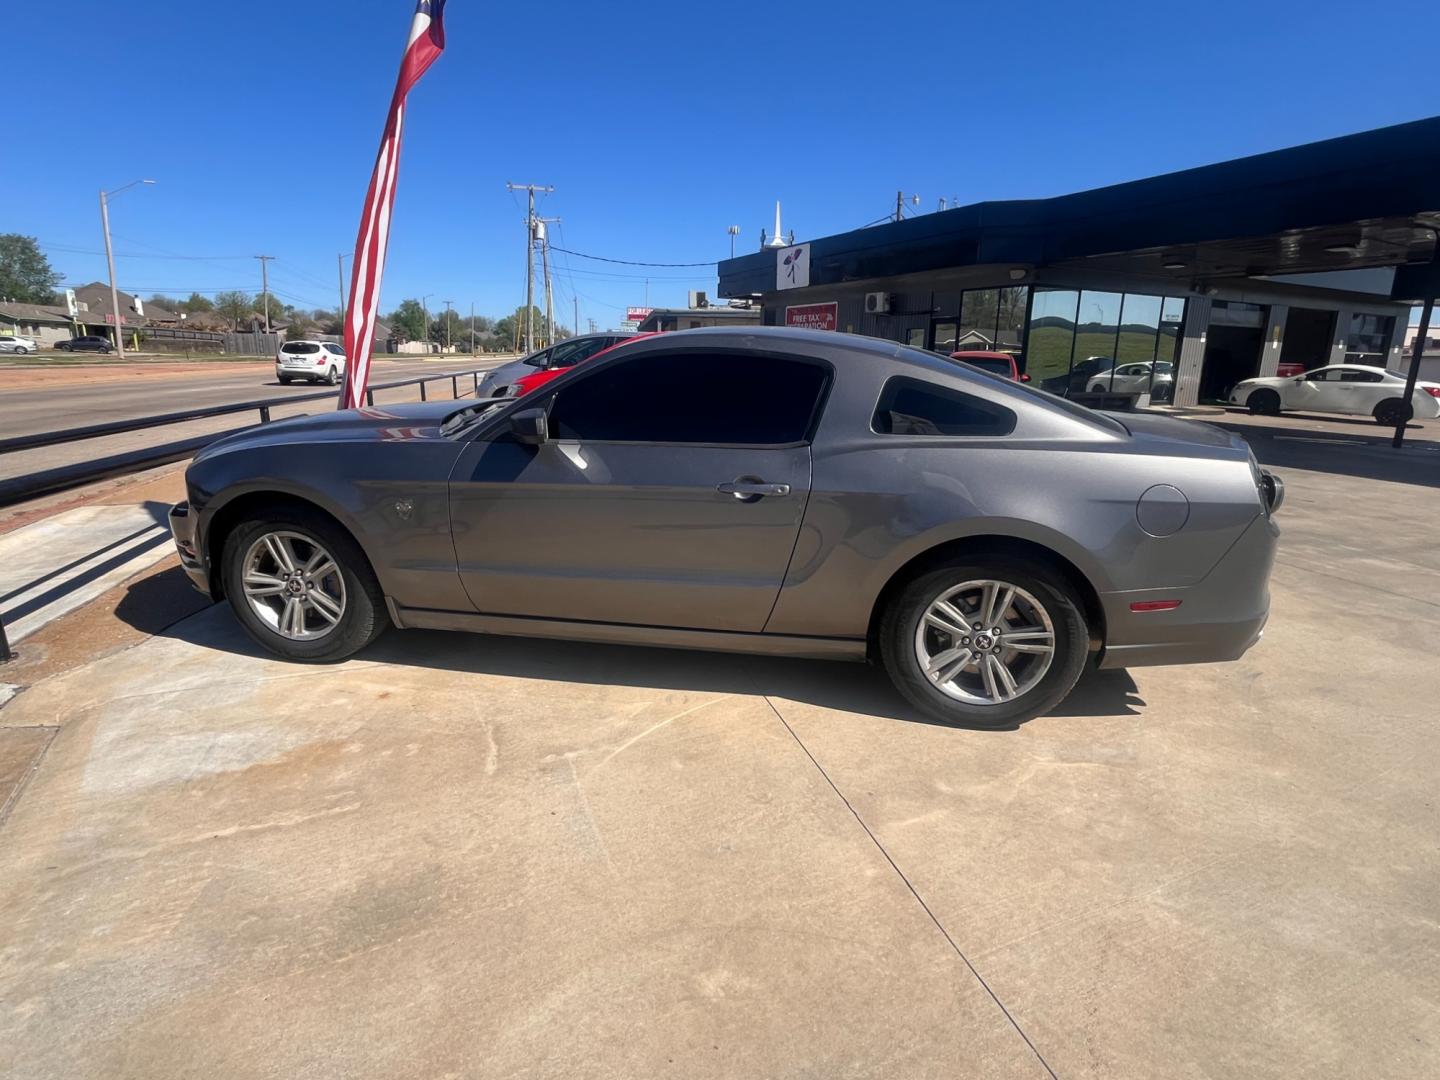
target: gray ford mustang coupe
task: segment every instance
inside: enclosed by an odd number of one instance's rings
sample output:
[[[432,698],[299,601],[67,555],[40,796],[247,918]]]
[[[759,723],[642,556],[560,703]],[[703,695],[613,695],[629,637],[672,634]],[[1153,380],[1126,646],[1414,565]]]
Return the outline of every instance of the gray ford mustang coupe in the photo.
[[[931,717],[969,724],[1011,724],[1054,708],[1091,660],[1104,668],[1238,659],[1262,634],[1282,485],[1258,467],[1243,441],[1210,426],[1143,413],[1112,417],[924,351],[862,336],[771,328],[708,328],[634,340],[518,399],[387,406],[272,422],[223,439],[200,452],[187,472],[188,499],[170,512],[182,563],[202,592],[227,597],[244,628],[265,648],[294,661],[335,661],[362,649],[389,625],[879,662],[908,700]]]

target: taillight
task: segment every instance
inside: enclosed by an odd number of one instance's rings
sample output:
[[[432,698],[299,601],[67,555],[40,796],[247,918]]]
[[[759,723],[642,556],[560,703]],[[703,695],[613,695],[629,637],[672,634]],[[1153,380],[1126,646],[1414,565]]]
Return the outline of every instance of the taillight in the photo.
[[[1421,387],[1426,393],[1435,398],[1440,398],[1440,386],[1434,387],[1427,386],[1425,387]]]
[[[1130,603],[1130,611],[1138,613],[1175,610],[1181,606],[1182,601],[1177,599],[1168,600],[1139,601]]]

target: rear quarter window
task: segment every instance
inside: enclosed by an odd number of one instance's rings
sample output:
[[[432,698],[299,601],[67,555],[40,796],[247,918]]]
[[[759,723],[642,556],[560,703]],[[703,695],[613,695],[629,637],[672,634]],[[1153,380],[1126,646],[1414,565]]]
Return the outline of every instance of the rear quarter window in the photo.
[[[881,393],[872,421],[872,428],[877,434],[919,436],[1004,436],[1014,431],[1017,414],[1002,405],[950,388],[905,377],[894,377],[887,381]]]

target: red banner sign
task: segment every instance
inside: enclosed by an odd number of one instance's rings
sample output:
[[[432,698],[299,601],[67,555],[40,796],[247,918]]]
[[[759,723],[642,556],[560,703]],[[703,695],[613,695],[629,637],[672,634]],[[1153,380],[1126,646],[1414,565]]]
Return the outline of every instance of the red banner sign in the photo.
[[[838,302],[829,302],[803,305],[787,306],[785,312],[785,325],[819,330],[836,331],[838,323]]]

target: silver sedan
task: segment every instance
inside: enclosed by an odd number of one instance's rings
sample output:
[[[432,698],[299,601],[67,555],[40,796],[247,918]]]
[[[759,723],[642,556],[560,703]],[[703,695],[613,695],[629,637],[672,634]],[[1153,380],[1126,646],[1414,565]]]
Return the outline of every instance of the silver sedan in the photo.
[[[711,328],[656,336],[574,368],[528,397],[331,413],[264,425],[213,444],[187,470],[188,499],[171,512],[183,565],[201,590],[228,598],[240,622],[263,647],[296,661],[333,661],[362,649],[389,625],[880,662],[913,705],[942,721],[1010,725],[1056,707],[1089,663],[1104,667],[1234,660],[1258,639],[1265,621],[1281,489],[1233,435],[1193,422],[1140,413],[1110,416],[904,345],[832,332]]]

